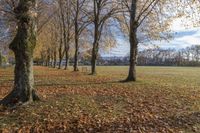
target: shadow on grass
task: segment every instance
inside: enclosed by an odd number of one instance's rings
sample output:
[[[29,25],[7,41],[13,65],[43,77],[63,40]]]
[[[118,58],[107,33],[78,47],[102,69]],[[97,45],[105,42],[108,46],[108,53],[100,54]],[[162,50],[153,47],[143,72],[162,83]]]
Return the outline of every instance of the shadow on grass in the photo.
[[[73,132],[88,131],[89,133],[90,129],[93,129],[92,133],[93,132],[108,132],[106,131],[113,132],[159,132],[177,132],[181,131],[200,132],[200,128],[197,126],[200,126],[200,114],[199,112],[195,112],[190,114],[177,117],[171,117],[159,119],[151,120],[143,122],[139,122],[142,120],[136,119],[131,119],[131,117],[128,121],[128,117],[126,118],[122,118],[122,120],[113,121],[113,122],[104,123],[100,123],[101,126],[97,127],[92,126],[97,124],[95,122],[94,120],[93,123],[88,123],[82,126],[86,128],[80,128],[76,125],[79,125],[79,120],[74,120],[70,121],[71,123],[71,129]]]
[[[192,127],[196,125],[200,126],[200,125],[197,124],[200,124],[200,112],[195,112],[185,115],[177,116],[179,117],[173,116],[166,119],[164,118],[160,120],[162,121],[169,124],[169,126],[173,128],[178,128],[183,129],[194,128]],[[200,127],[198,131],[200,132]]]
[[[65,86],[70,85],[75,86],[90,85],[98,85],[109,84],[113,84],[122,83],[119,81],[112,81],[108,82],[81,82],[71,83],[73,82],[69,83],[59,83],[45,84],[36,84],[35,86],[39,87],[44,86]]]

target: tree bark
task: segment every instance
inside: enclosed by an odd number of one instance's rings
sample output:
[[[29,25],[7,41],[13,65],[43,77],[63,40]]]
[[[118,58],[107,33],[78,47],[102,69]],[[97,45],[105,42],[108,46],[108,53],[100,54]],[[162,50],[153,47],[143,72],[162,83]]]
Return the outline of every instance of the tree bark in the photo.
[[[2,65],[2,55],[0,51],[0,68]]]
[[[136,81],[136,70],[137,56],[137,44],[136,33],[133,33],[133,35],[131,35],[130,44],[130,58],[129,71],[128,76],[126,80],[127,81]]]
[[[65,70],[67,70],[69,66],[69,47],[66,47],[66,54],[65,52],[66,56],[66,61],[65,66]]]
[[[55,49],[54,52],[54,66],[52,67],[56,68],[57,62],[57,53]]]
[[[35,17],[31,10],[36,8],[36,0],[20,0],[18,5],[16,9],[15,8],[16,17],[18,20],[18,26],[17,33],[14,39],[10,45],[9,48],[14,52],[16,64],[15,63],[15,68],[14,75],[15,73],[14,80],[14,87],[10,94],[7,95],[1,102],[2,105],[9,106],[13,106],[18,104],[22,104],[27,102],[31,102],[39,99],[35,92],[34,87],[33,65],[33,51],[35,47],[36,43],[36,34],[37,28],[36,24]]]
[[[97,8],[101,6],[97,4],[97,1],[95,1],[93,2],[94,6],[94,18],[95,16],[94,21],[94,39],[92,52],[91,67],[91,75],[95,75],[96,73],[96,64],[98,51],[98,47],[99,47],[98,45],[99,43],[98,44],[100,36],[99,28],[100,30],[99,19],[99,10],[101,9]]]
[[[98,17],[95,23],[94,39],[92,52],[91,67],[91,75],[96,75],[97,74],[96,69],[97,58],[99,50],[99,43],[101,30],[99,30],[100,25],[99,27],[98,22],[99,18]]]
[[[47,66],[50,67],[51,65],[50,60],[51,62],[51,56],[50,47],[47,51]]]
[[[66,52],[65,50],[66,59],[65,70],[67,70],[69,66],[69,57],[70,43],[70,39],[71,41],[70,36],[70,30],[69,32],[70,28],[70,21],[69,23],[70,19],[69,21],[70,17],[69,19],[69,13],[67,17],[68,17],[67,20],[68,18],[68,23],[67,30],[68,28],[67,35],[67,41],[65,47]]]
[[[78,37],[76,37],[75,40],[75,49],[74,62],[74,71],[79,71],[78,66],[78,49],[79,51],[78,44]]]
[[[54,62],[53,64],[54,58],[54,54],[52,48],[51,50],[51,57],[50,62],[52,69],[54,66]]]
[[[60,46],[58,51],[59,53],[59,60],[58,69],[61,69],[62,65],[62,61],[64,56],[64,52],[65,52],[62,47],[63,41],[62,43],[62,38],[61,36],[61,41]]]
[[[77,9],[75,20],[74,24],[75,22],[75,47],[74,62],[74,71],[79,71],[78,66],[78,56],[79,52],[78,54],[79,50],[79,38],[78,25],[79,27],[78,22],[78,18],[79,10],[77,5]],[[78,1],[76,2],[78,3]],[[78,5],[80,4],[76,4]]]
[[[61,39],[61,43],[60,41],[59,52],[58,50],[59,54],[59,62],[58,69],[61,69],[62,61],[62,36]]]
[[[63,39],[64,35],[63,37],[64,31],[62,19],[62,14],[63,14],[61,9],[60,11],[60,22],[59,20],[60,26],[60,45],[58,50],[59,54],[59,62],[58,69],[61,69],[63,56],[63,51],[62,53],[63,49],[63,47],[64,37]]]
[[[67,26],[68,31],[67,32],[66,44],[65,44],[65,56],[66,56],[65,70],[67,70],[69,66],[69,50],[70,50],[69,44],[70,45],[70,31],[69,30],[70,28],[69,22],[68,22],[68,26]],[[68,14],[69,15],[69,14]],[[69,16],[68,17],[69,17]],[[68,18],[69,19],[69,18]],[[69,20],[68,21],[69,21]]]
[[[130,58],[129,71],[127,79],[125,81],[129,82],[130,81],[136,81],[136,70],[137,54],[138,43],[137,36],[137,31],[138,25],[136,19],[137,4],[137,0],[132,0],[132,2],[130,14],[130,31],[129,35],[130,49]]]
[[[92,56],[91,65],[91,75],[96,75],[96,65],[97,61],[98,49],[98,43],[95,41],[93,44]]]

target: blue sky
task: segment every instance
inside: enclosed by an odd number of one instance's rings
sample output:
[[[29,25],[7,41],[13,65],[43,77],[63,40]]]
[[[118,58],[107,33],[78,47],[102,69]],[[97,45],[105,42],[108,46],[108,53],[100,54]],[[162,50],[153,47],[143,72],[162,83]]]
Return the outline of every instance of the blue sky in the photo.
[[[200,27],[192,28],[187,28],[184,26],[184,22],[180,19],[176,19],[171,26],[171,29],[174,33],[174,38],[168,41],[154,41],[153,43],[159,46],[159,47],[167,49],[168,48],[173,48],[178,49],[185,48],[192,45],[200,45]],[[126,40],[122,38],[121,38],[117,40],[117,45],[115,48],[109,49],[111,50],[107,53],[101,56],[124,56],[128,55],[129,51],[129,42]],[[151,42],[150,44],[146,45],[147,46],[141,45],[138,47],[141,49],[148,48],[152,46],[153,46]]]

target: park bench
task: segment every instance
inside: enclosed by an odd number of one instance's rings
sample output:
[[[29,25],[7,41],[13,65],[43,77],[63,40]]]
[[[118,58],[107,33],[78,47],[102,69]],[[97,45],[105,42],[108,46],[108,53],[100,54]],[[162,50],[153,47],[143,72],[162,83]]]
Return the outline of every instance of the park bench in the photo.
[[[85,73],[86,73],[90,72],[90,68],[86,66],[83,66],[82,68],[82,72]]]

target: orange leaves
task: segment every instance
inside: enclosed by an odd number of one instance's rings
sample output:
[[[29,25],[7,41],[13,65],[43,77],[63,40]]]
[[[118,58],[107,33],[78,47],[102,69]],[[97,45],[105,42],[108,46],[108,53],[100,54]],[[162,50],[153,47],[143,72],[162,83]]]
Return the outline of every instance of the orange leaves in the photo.
[[[200,74],[189,73],[187,70],[181,71],[180,68],[164,68],[139,68],[139,81],[135,83],[120,83],[119,80],[126,76],[126,67],[99,67],[100,74],[96,76],[90,76],[80,72],[76,73],[68,71],[54,69],[42,67],[35,67],[35,77],[37,93],[42,97],[42,101],[31,104],[25,107],[21,107],[14,110],[0,107],[0,129],[6,132],[14,132],[16,131],[24,133],[29,132],[87,132],[111,132],[154,133],[176,133],[180,131],[185,131],[185,127],[190,131],[200,131],[198,127],[200,124],[200,115],[198,114],[200,107],[200,88],[196,79],[200,79],[200,75]],[[0,97],[4,97],[12,87],[11,80],[10,70],[5,70],[0,81]],[[171,73],[174,73],[173,78],[165,73]],[[193,80],[183,78],[186,75]],[[199,76],[194,79],[192,77],[199,74]]]

